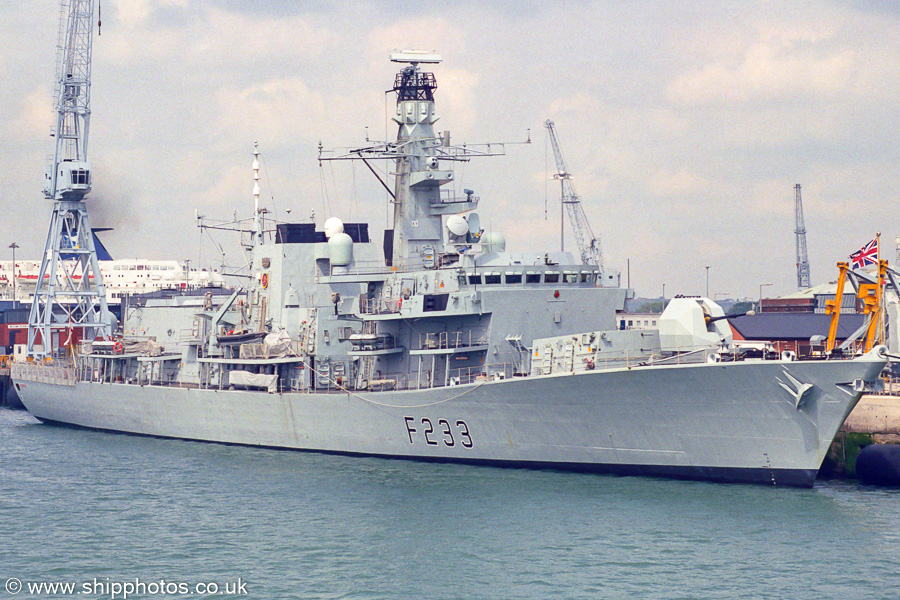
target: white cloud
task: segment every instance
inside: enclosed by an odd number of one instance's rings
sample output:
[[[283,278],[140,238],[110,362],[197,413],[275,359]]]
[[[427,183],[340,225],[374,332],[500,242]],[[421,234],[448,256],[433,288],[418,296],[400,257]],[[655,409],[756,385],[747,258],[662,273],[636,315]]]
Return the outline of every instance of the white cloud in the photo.
[[[276,79],[250,85],[239,89],[221,88],[216,92],[216,117],[212,126],[214,129],[230,131],[244,138],[255,137],[274,145],[288,144],[300,137],[314,136],[321,131],[321,125],[330,119],[328,107],[320,92],[311,90],[301,78]]]
[[[13,143],[18,140],[41,138],[49,139],[50,127],[52,120],[52,96],[48,87],[39,87],[27,92],[18,99],[16,110],[12,119],[6,124],[0,126],[8,132],[3,138]]]
[[[115,244],[183,258],[191,254],[198,238],[192,217],[194,207],[225,217],[248,207],[252,142],[259,139],[279,211],[370,215],[381,226],[385,193],[367,171],[341,163],[318,169],[316,144],[337,148],[362,142],[366,126],[372,139],[393,135],[391,86],[397,66],[386,62],[391,49],[415,48],[438,51],[446,60],[433,69],[438,79],[438,129],[450,129],[454,142],[517,141],[531,127],[533,145],[507,145],[507,156],[460,165],[458,184],[474,188],[484,198],[478,212],[506,234],[512,249],[555,247],[558,243],[558,189],[545,181],[544,118],[556,120],[565,155],[593,227],[602,238],[609,265],[623,269],[629,256],[638,293],[658,293],[664,280],[669,293],[703,291],[703,266],[710,263],[715,290],[753,296],[761,280],[793,288],[793,183],[803,183],[813,277],[823,276],[845,252],[841,239],[864,240],[875,222],[891,240],[900,232],[900,218],[893,209],[900,194],[896,107],[900,98],[900,25],[896,14],[835,3],[808,5],[750,2],[739,5],[581,2],[513,8],[503,3],[454,2],[435,11],[432,5],[379,6],[360,2],[282,6],[183,0],[111,0],[103,3],[103,35],[95,40],[91,154],[98,173],[97,205],[105,216],[119,221]],[[0,53],[1,158],[15,176],[4,178],[6,219],[0,224],[0,243],[34,230],[26,254],[38,254],[46,226],[27,199],[36,198],[53,115],[50,100],[57,8],[38,4],[26,11],[10,3],[0,7]]]
[[[118,21],[125,26],[129,28],[138,28],[145,24],[152,15],[161,9],[172,8],[185,8],[190,4],[190,0],[110,0]]]
[[[676,171],[666,170],[661,170],[649,177],[649,188],[651,192],[657,195],[670,198],[675,197],[683,198],[708,193],[710,186],[710,182],[694,173],[683,170]]]
[[[670,87],[670,94],[674,101],[692,104],[727,101],[740,102],[782,100],[787,97],[814,94],[833,94],[845,89],[857,71],[860,58],[850,51],[839,52],[818,57],[814,52],[787,49],[762,42],[746,48],[742,56],[733,61],[719,61],[679,77]]]
[[[784,102],[866,97],[874,91],[873,86],[882,83],[888,69],[898,67],[898,52],[876,40],[895,28],[869,15],[858,15],[842,9],[823,6],[818,18],[800,17],[789,20],[753,19],[749,25],[740,21],[716,33],[700,30],[698,38],[686,42],[694,56],[690,65],[668,85],[668,97],[674,102],[689,105],[706,105],[715,103]]]

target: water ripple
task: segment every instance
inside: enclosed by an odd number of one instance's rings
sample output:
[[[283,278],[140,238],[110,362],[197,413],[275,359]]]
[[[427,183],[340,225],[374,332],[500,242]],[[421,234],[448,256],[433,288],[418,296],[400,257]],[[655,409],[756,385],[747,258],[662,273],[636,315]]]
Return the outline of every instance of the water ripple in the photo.
[[[0,410],[0,522],[3,526],[0,562],[8,575],[31,581],[156,578],[182,582],[246,580],[252,598],[623,598],[896,598],[900,568],[900,493],[839,482],[820,483],[810,491],[616,477],[349,458],[116,435],[43,426],[23,412]]]

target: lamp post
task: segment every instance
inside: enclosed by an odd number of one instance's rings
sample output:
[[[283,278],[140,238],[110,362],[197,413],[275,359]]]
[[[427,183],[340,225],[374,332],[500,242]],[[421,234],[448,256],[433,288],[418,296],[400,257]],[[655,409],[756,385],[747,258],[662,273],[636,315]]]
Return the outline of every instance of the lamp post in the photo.
[[[662,283],[662,301],[663,309],[665,309],[666,302],[665,287],[666,283]]]
[[[710,266],[705,266],[706,272],[706,296],[708,299],[709,295],[709,272]]]
[[[12,281],[13,287],[12,298],[15,303],[17,298],[16,293],[16,271],[15,250],[20,247],[14,242],[9,245],[10,250],[12,248]]]
[[[764,284],[760,284],[759,287],[759,297],[758,312],[762,312],[761,306],[762,294],[762,288],[765,287],[771,286],[774,284],[770,283],[766,283]]]

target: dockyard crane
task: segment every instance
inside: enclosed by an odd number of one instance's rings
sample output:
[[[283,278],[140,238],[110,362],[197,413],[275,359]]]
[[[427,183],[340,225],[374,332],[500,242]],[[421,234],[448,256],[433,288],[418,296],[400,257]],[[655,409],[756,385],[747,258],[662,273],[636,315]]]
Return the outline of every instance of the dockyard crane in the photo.
[[[84,339],[92,340],[99,335],[107,337],[111,334],[111,321],[84,197],[91,191],[92,175],[87,151],[89,134],[93,8],[94,0],[61,0],[59,43],[57,48],[56,123],[53,133],[54,147],[52,158],[46,169],[43,184],[44,196],[55,202],[29,319],[28,340],[28,356],[46,357],[54,355],[54,331],[66,330],[68,341],[77,329]]]
[[[561,189],[561,201],[563,206],[568,214],[575,236],[582,263],[597,265],[602,272],[603,268],[603,259],[600,238],[593,233],[578,195],[572,182],[572,177],[565,162],[556,132],[554,122],[548,119],[545,123],[553,150],[557,167],[557,173],[553,176],[560,181]],[[564,243],[563,225],[561,222],[561,250]]]
[[[804,220],[801,193],[801,184],[795,184],[795,225],[796,247],[797,274],[798,288],[801,290],[810,288],[811,284],[810,277],[810,268],[808,258],[806,236],[806,231]]]

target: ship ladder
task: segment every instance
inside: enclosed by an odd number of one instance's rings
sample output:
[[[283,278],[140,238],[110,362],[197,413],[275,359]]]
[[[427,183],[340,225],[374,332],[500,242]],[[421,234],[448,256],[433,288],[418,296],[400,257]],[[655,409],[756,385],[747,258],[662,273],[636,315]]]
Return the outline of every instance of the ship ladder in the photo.
[[[311,355],[315,354],[316,334],[316,326],[317,314],[315,310],[313,310],[310,315],[309,322],[307,325],[306,334],[306,350],[307,354]]]
[[[371,378],[372,370],[373,370],[375,357],[373,356],[364,356],[360,358],[359,372],[358,370],[356,389],[364,389],[368,387]]]

